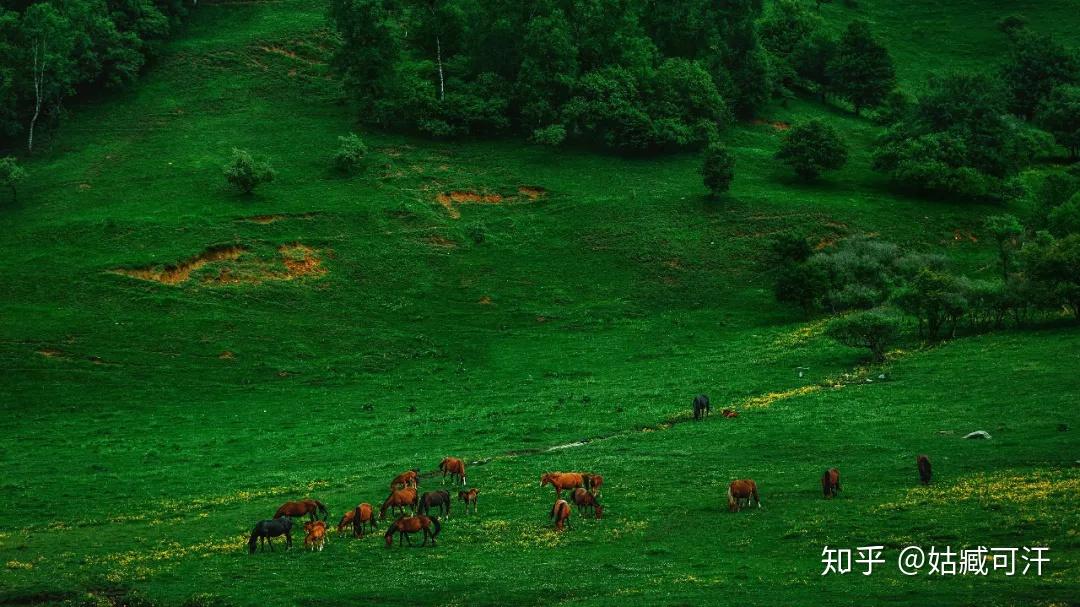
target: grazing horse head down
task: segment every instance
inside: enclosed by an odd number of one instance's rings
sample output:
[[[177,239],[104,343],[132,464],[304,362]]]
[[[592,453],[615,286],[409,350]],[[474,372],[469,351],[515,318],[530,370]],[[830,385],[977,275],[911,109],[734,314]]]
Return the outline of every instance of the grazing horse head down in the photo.
[[[451,499],[449,492],[444,490],[426,492],[418,499],[417,514],[427,514],[432,507],[437,507],[440,514],[445,514],[448,519],[450,515]]]
[[[326,525],[324,521],[310,521],[304,524],[304,528],[307,535],[304,540],[305,546],[312,550],[316,549],[321,552],[326,541]]]
[[[728,503],[730,512],[740,512],[743,499],[749,504],[751,499],[756,503],[757,507],[761,508],[761,504],[756,483],[751,479],[741,479],[730,482],[728,493]]]
[[[930,459],[925,455],[917,455],[917,464],[920,480],[923,485],[927,485],[931,482],[932,474],[932,469]]]
[[[836,497],[837,493],[841,491],[840,480],[840,474],[838,468],[831,468],[825,471],[821,479],[822,490],[826,499]]]
[[[584,488],[578,488],[573,492],[571,496],[574,503],[578,508],[579,513],[587,510],[592,512],[597,520],[602,517],[603,508],[599,502],[596,494],[591,492]]]
[[[254,554],[257,546],[263,547],[263,542],[269,543],[272,552],[274,551],[272,538],[284,535],[286,539],[286,549],[291,548],[292,543],[291,532],[293,524],[292,518],[287,517],[260,521],[255,525],[248,542],[249,550],[249,554]]]
[[[420,469],[410,469],[398,475],[391,481],[390,488],[391,491],[400,488],[412,486],[417,488],[418,484]]]
[[[462,485],[466,485],[465,469],[465,465],[462,459],[454,457],[446,457],[439,464],[439,470],[443,472],[444,481],[449,474],[452,481],[455,476],[459,478]]]
[[[373,507],[367,503],[360,503],[352,512],[352,519],[354,536],[361,539],[364,535],[364,529],[365,523],[373,530],[377,528]]]
[[[554,504],[548,517],[554,521],[556,530],[560,531],[564,529],[564,525],[568,526],[571,513],[570,506],[566,500],[559,499]]]
[[[417,507],[418,497],[416,488],[412,487],[405,487],[407,488],[392,491],[380,508],[380,519],[385,519],[385,514],[387,509],[392,508],[404,511],[405,508],[410,508],[415,512]]]
[[[391,523],[384,536],[387,549],[393,546],[393,533],[399,533],[399,546],[403,537],[411,545],[412,544],[410,535],[421,530],[425,536],[422,545],[426,545],[429,538],[433,547],[435,546],[436,538],[441,530],[441,524],[437,518],[432,518],[422,515],[407,517],[401,517]]]
[[[699,393],[693,400],[693,415],[695,420],[698,421],[702,419],[703,414],[708,415],[711,411],[711,407],[708,396]]]

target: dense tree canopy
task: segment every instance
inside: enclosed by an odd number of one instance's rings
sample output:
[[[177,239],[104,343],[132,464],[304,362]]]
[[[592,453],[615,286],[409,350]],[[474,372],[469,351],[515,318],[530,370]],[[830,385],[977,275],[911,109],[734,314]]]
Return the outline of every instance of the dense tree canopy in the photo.
[[[492,0],[331,0],[330,14],[344,41],[335,59],[363,121],[396,130],[414,131],[434,136],[455,136],[513,131],[528,134],[537,142],[558,143],[565,139],[590,143],[627,153],[702,145],[729,122],[731,114],[748,115],[769,98],[768,60],[760,44],[754,22],[761,9],[759,1],[743,0],[724,2],[659,0],[647,3],[618,0]]]
[[[182,0],[25,0],[5,3],[0,9],[0,143],[15,137],[25,137],[27,147],[32,149],[34,130],[58,117],[64,100],[78,89],[123,86],[133,81],[148,58],[158,51],[160,44],[187,12]]]

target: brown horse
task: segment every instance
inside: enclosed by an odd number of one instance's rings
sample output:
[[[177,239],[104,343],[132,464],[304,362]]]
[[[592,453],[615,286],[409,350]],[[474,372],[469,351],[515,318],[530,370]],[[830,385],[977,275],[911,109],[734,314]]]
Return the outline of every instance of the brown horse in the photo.
[[[584,487],[589,491],[595,494],[597,494],[603,483],[603,476],[595,474],[586,473],[582,475],[585,484]]]
[[[838,468],[831,468],[825,471],[821,479],[821,484],[825,499],[836,497],[838,492],[841,491],[840,480],[840,474]]]
[[[392,481],[390,485],[390,490],[393,491],[399,488],[412,487],[418,487],[419,469],[411,469],[396,476]]]
[[[355,514],[355,510],[347,510],[344,514],[340,520],[336,528],[337,533],[341,533],[348,526],[352,524],[354,519]]]
[[[586,483],[584,475],[577,473],[565,473],[556,472],[552,473],[546,473],[541,476],[540,483],[541,488],[549,483],[554,487],[556,494],[556,500],[561,499],[561,491],[584,487]]]
[[[312,521],[317,520],[316,512],[320,512],[323,515],[321,520],[325,521],[328,516],[327,507],[317,500],[311,499],[305,499],[303,500],[286,502],[278,508],[273,518],[276,519],[287,516],[290,517],[301,517],[305,515],[309,515]]]
[[[598,501],[596,495],[583,488],[579,488],[574,490],[572,495],[572,499],[578,509],[579,515],[586,511],[591,511],[596,519],[602,518],[603,507]]]
[[[473,488],[468,491],[459,491],[458,495],[459,499],[465,503],[465,511],[467,515],[469,511],[469,506],[471,503],[474,515],[477,511],[478,499],[478,489]]]
[[[420,531],[424,532],[424,540],[422,545],[426,545],[429,537],[434,548],[437,536],[442,528],[437,518],[430,518],[423,515],[418,516],[401,517],[391,523],[385,535],[386,548],[391,548],[393,544],[393,533],[399,533],[399,546],[403,537],[412,546],[411,534]]]
[[[309,521],[303,526],[307,534],[304,541],[305,546],[312,550],[322,551],[326,541],[326,525],[325,521]]]
[[[757,507],[761,508],[761,504],[756,483],[751,479],[741,479],[730,482],[728,496],[729,511],[734,512],[740,512],[742,505],[742,501],[746,500],[748,507],[751,499],[756,503]]]
[[[451,505],[451,498],[449,492],[444,490],[426,492],[419,498],[417,510],[417,514],[428,514],[431,507],[436,507],[439,513],[449,518]]]
[[[385,513],[388,508],[392,508],[403,513],[406,507],[410,508],[415,512],[418,498],[416,489],[412,487],[406,487],[406,488],[392,491],[380,508],[380,520],[385,519]]]
[[[932,475],[932,469],[930,459],[925,455],[917,455],[917,464],[920,480],[923,485],[927,485],[930,484]]]
[[[364,530],[365,522],[373,531],[376,527],[376,522],[373,509],[371,505],[367,503],[360,503],[354,510],[350,512],[351,516],[350,519],[352,523],[354,537],[360,538],[364,537]]]
[[[564,528],[564,524],[569,527],[569,522],[571,511],[569,504],[565,500],[559,499],[554,504],[548,517],[554,521],[556,530],[561,532]]]
[[[462,485],[466,485],[465,466],[463,460],[453,457],[446,457],[439,465],[439,470],[443,472],[444,483],[447,476],[449,475],[452,482],[455,476],[459,477]]]

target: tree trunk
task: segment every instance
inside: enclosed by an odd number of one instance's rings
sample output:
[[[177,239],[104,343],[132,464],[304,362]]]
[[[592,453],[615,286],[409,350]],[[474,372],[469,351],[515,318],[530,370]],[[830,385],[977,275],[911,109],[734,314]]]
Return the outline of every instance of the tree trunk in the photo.
[[[445,93],[443,65],[441,55],[441,42],[440,37],[436,34],[437,52],[437,60],[440,85],[440,101],[444,100]]]

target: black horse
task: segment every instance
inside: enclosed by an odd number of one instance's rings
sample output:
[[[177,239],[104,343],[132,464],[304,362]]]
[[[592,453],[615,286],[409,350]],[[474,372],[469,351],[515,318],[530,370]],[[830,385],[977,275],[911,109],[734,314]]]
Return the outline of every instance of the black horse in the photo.
[[[284,535],[286,540],[286,549],[291,548],[292,544],[291,531],[293,524],[293,520],[288,517],[276,519],[262,520],[256,524],[250,537],[248,545],[250,554],[256,553],[256,545],[259,544],[261,549],[263,540],[270,544],[271,550],[273,552],[272,538]]]
[[[438,514],[444,514],[448,518],[450,514],[451,498],[449,492],[444,490],[425,492],[419,499],[419,504],[417,510],[417,514],[428,514],[431,507],[438,507]]]
[[[695,421],[701,421],[703,414],[707,416],[711,411],[711,407],[708,396],[700,394],[693,399],[693,413]]]

